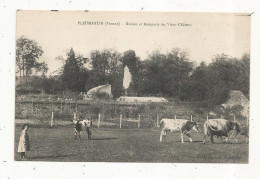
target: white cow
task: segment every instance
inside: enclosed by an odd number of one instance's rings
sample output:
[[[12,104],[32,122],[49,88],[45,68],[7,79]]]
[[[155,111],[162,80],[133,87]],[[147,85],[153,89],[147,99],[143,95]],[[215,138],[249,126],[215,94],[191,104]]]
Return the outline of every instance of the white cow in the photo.
[[[186,134],[189,138],[191,143],[192,141],[190,134],[189,134],[191,130],[193,130],[197,132],[199,132],[199,124],[196,122],[192,122],[188,120],[184,119],[171,119],[163,118],[160,122],[160,128],[162,129],[160,137],[160,142],[162,142],[162,137],[164,136],[166,140],[166,136],[168,131],[175,132],[180,132],[181,134],[181,142],[184,143],[183,136],[183,134]]]

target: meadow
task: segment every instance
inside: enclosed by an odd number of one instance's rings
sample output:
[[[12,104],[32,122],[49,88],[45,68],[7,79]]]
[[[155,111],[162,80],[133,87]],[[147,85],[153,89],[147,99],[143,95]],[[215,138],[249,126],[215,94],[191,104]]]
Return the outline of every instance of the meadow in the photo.
[[[179,133],[170,133],[167,137],[167,142],[159,143],[160,129],[155,127],[149,128],[142,128],[138,129],[132,128],[125,128],[121,129],[117,128],[92,128],[92,140],[88,140],[86,131],[82,132],[81,140],[74,140],[74,136],[73,125],[55,126],[52,128],[44,126],[31,125],[29,132],[31,147],[31,151],[27,153],[27,161],[50,161],[73,162],[159,162],[182,163],[248,163],[249,146],[244,136],[238,136],[238,143],[231,141],[228,143],[222,143],[219,139],[215,139],[216,144],[211,144],[208,137],[206,145],[202,144],[203,136],[203,132],[198,133],[192,132],[191,134],[194,142],[190,143],[188,137],[184,137],[185,142],[183,145],[181,142]],[[21,124],[16,124],[15,137],[15,147],[14,156],[15,160],[19,161],[19,153],[17,153],[17,148],[21,131]]]

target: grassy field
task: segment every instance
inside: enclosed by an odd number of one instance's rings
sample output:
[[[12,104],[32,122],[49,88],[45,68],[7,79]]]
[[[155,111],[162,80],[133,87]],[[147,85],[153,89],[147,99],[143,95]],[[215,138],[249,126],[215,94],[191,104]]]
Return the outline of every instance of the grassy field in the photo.
[[[32,127],[29,130],[31,146],[31,151],[27,153],[28,161],[52,161],[95,162],[150,162],[193,163],[248,163],[248,144],[245,143],[245,139],[243,136],[239,136],[239,143],[222,143],[219,139],[215,139],[216,144],[212,144],[208,141],[206,145],[202,144],[203,134],[202,133],[191,133],[194,142],[191,144],[186,136],[184,145],[180,141],[180,133],[170,133],[168,136],[168,142],[160,143],[159,138],[160,133],[159,129],[129,129],[107,128],[93,128],[92,133],[92,140],[87,140],[86,130],[82,132],[82,141],[74,140],[74,135],[73,126],[67,126],[54,128]],[[20,125],[17,125],[15,135],[15,160],[19,160],[19,154],[17,150],[21,129]]]

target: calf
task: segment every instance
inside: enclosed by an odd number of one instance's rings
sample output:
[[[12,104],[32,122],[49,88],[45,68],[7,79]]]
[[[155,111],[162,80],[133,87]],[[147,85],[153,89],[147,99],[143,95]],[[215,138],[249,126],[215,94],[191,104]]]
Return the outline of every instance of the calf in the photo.
[[[192,141],[192,139],[190,134],[189,134],[191,130],[193,130],[197,132],[199,132],[199,126],[197,122],[192,122],[188,120],[184,119],[169,119],[163,118],[160,122],[160,128],[162,129],[160,137],[160,142],[162,142],[162,137],[164,136],[166,140],[166,136],[168,131],[175,132],[180,132],[181,134],[181,142],[184,143],[183,136],[183,134],[186,134],[189,138],[191,143]]]

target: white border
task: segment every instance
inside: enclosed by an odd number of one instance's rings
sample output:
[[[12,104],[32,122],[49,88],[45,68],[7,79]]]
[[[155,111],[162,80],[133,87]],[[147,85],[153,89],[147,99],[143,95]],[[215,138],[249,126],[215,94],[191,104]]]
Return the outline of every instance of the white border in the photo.
[[[183,2],[180,0],[160,0],[156,1],[134,0],[125,1],[119,0],[114,1],[96,0],[91,0],[87,1],[81,0],[52,0],[48,1],[36,0],[4,0],[0,2],[0,92],[0,112],[1,116],[0,123],[0,178],[24,178],[80,178],[78,177],[92,178],[177,178],[183,177],[188,178],[242,178],[258,178],[259,174],[258,170],[260,158],[259,151],[259,143],[257,138],[258,132],[259,121],[258,117],[260,112],[258,108],[259,103],[260,61],[260,33],[260,1],[256,0],[220,0],[216,1],[204,0],[191,0]],[[249,164],[173,164],[165,163],[161,164],[155,163],[86,163],[82,162],[78,163],[52,162],[14,162],[14,147],[13,143],[14,133],[14,95],[15,87],[14,83],[15,75],[15,29],[16,9],[33,10],[49,10],[53,9],[64,10],[77,10],[128,11],[158,11],[181,12],[248,12],[253,13],[251,21],[252,25],[251,42],[251,84],[250,91],[251,101],[251,109],[250,151]]]

